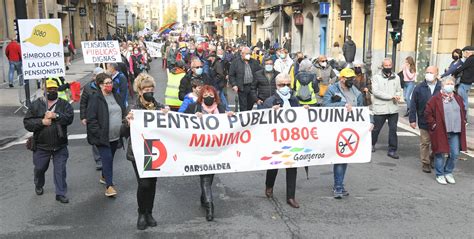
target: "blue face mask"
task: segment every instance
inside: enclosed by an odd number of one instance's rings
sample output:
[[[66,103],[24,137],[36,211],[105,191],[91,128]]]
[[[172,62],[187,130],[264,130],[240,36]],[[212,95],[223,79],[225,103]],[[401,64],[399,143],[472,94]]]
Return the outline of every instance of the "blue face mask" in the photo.
[[[201,68],[196,68],[195,72],[197,76],[198,75],[202,75],[203,71],[203,70],[202,66]]]
[[[265,71],[269,72],[273,71],[273,65],[265,65]]]
[[[290,88],[287,86],[285,86],[283,87],[279,89],[278,88],[279,93],[285,96],[289,94],[290,92]]]
[[[455,87],[453,86],[455,85],[445,85],[444,87],[443,85],[443,90],[444,92],[449,94],[453,92],[454,92]]]
[[[280,58],[283,59],[285,59],[286,55],[287,54],[280,54]]]

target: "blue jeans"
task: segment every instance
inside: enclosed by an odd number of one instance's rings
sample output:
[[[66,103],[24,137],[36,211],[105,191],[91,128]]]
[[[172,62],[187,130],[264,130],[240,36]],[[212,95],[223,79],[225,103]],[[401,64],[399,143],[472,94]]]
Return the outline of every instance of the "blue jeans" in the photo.
[[[35,186],[39,187],[43,187],[45,183],[45,174],[49,167],[50,160],[52,161],[54,166],[53,171],[54,171],[53,175],[55,187],[55,191],[56,195],[65,196],[67,192],[66,173],[66,165],[69,155],[67,147],[63,147],[57,151],[53,151],[38,149],[33,152],[34,174],[34,180]]]
[[[9,61],[9,84],[12,84],[13,86],[14,78],[14,71],[16,70],[18,76],[21,75],[22,75],[22,62],[20,61],[14,62],[16,61]],[[19,83],[21,87],[23,84],[23,77],[20,77],[20,80]]]
[[[444,153],[436,153],[435,155],[434,164],[435,168],[436,176],[441,176],[452,173],[456,162],[460,152],[460,133],[447,133],[448,135],[448,141],[450,150],[449,157],[445,163]]]
[[[408,81],[410,82],[405,82],[405,86],[403,87],[404,101],[405,101],[407,105],[407,109],[409,109],[411,97],[411,95],[413,91],[415,86],[415,82],[413,81]]]
[[[221,100],[221,103],[225,106],[225,110],[228,111],[230,111],[229,105],[227,101],[227,99],[225,95],[224,89],[223,89],[219,91],[219,96]]]
[[[97,147],[99,151],[102,162],[102,175],[105,179],[106,185],[107,187],[112,186],[113,186],[113,160],[118,144],[118,140],[116,141],[110,142],[110,146],[97,146]]]
[[[461,97],[463,100],[466,112],[466,118],[468,114],[469,105],[468,100],[469,96],[469,92],[471,88],[472,84],[470,84],[460,83],[458,89],[458,93]]]
[[[347,168],[347,164],[334,164],[333,168],[334,180],[334,188],[336,189],[340,188],[344,188],[344,183],[343,185],[345,173]]]

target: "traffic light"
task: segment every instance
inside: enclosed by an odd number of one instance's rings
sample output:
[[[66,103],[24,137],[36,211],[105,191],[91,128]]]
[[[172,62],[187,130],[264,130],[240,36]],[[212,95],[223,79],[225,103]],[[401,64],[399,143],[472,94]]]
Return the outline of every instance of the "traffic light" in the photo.
[[[395,19],[397,20],[392,20],[391,23],[393,30],[390,32],[391,38],[396,45],[402,41],[402,32],[404,20],[402,19]]]
[[[400,0],[387,0],[386,10],[387,16],[386,15],[386,20],[394,20],[399,19],[400,13]]]
[[[20,42],[19,30],[18,25],[18,20],[16,19],[13,20],[13,25],[14,31],[16,35],[17,42]]]

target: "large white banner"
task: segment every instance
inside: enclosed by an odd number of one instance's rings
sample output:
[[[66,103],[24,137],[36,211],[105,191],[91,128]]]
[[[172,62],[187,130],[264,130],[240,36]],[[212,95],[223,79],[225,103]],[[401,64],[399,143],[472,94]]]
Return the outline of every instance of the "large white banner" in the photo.
[[[24,79],[35,79],[65,76],[65,71],[62,30],[60,19],[20,19],[18,23],[20,37],[20,41],[22,53],[23,73]]]
[[[162,57],[161,50],[162,45],[163,47],[163,43],[158,43],[147,41],[145,43],[147,47],[147,51],[151,58],[152,57]]]
[[[83,41],[81,43],[85,65],[86,64],[105,63],[120,62],[122,61],[120,52],[119,43],[118,41]]]
[[[305,166],[346,163],[365,163],[371,161],[371,139],[369,110],[365,107],[355,107],[349,112],[344,108],[336,108],[322,107],[306,109],[298,107],[294,108],[276,110],[268,109],[242,112],[230,117],[225,114],[213,115],[204,115],[200,118],[193,114],[184,114],[172,112],[164,114],[160,111],[151,111],[133,110],[134,118],[131,125],[131,134],[132,146],[138,170],[140,177],[160,177],[239,172]]]

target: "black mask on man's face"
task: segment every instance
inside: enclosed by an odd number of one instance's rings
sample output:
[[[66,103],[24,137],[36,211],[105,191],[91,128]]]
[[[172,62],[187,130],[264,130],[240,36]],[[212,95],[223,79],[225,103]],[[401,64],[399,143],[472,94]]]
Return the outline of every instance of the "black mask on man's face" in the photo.
[[[362,71],[361,67],[356,67],[355,66],[354,71],[356,74],[361,74],[362,72]]]
[[[353,77],[351,78],[346,78],[345,82],[344,83],[347,88],[351,88],[353,86],[354,82],[354,78]]]
[[[49,101],[53,101],[57,99],[58,97],[58,92],[56,91],[48,91],[47,94],[47,98]]]
[[[383,67],[382,72],[386,75],[390,75],[392,71],[392,68],[390,67]]]

